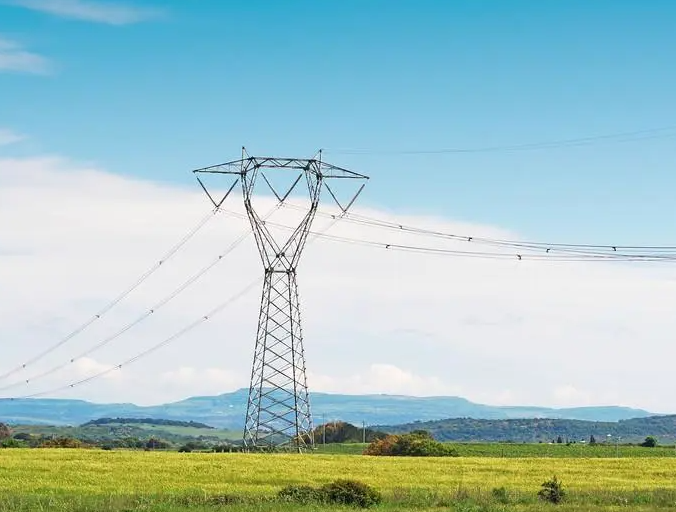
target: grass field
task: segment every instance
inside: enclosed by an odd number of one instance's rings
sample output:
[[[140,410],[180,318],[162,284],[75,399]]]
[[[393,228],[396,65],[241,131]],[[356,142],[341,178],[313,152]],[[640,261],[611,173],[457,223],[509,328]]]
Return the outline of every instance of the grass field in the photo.
[[[460,457],[502,457],[519,458],[523,457],[588,458],[620,458],[669,457],[676,458],[676,449],[672,446],[645,448],[638,446],[603,444],[592,446],[584,444],[572,444],[568,447],[564,444],[547,444],[531,443],[527,444],[511,443],[448,443],[455,447]],[[318,453],[354,455],[362,453],[368,444],[356,443],[337,444],[317,445]]]
[[[383,493],[386,502],[379,508],[390,510],[524,511],[551,510],[552,505],[539,503],[536,494],[542,482],[556,473],[569,493],[568,502],[555,510],[603,511],[618,510],[665,510],[676,506],[676,458],[500,458],[496,457],[410,458],[367,457],[324,454],[299,455],[221,454],[45,449],[0,450],[0,510],[111,511],[191,511],[224,509],[233,510],[312,510],[313,506],[289,505],[271,501],[282,486],[290,484],[321,484],[340,478],[355,478],[371,484]],[[496,500],[492,489],[504,487],[506,499]]]

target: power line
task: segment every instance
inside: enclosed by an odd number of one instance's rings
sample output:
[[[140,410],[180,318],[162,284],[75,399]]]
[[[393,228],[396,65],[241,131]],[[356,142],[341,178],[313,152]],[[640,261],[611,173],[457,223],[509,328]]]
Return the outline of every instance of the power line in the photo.
[[[194,321],[159,343],[150,347],[145,350],[122,362],[80,380],[44,391],[17,396],[8,399],[13,400],[35,398],[56,393],[85,384],[104,376],[129,365],[149,355],[167,345],[180,338],[198,326],[216,316],[251,290],[263,281],[263,277],[259,277],[225,301]],[[312,236],[308,238],[307,244],[314,242],[320,235],[324,234],[343,218],[345,213],[335,216],[333,222],[322,230],[313,234]],[[278,204],[274,209],[265,216],[267,218],[271,213],[281,205]],[[225,213],[236,213],[234,212],[228,212],[224,210]]]
[[[437,230],[427,229],[350,213],[345,216],[345,222],[372,227],[381,228],[412,234],[475,244],[526,250],[543,251],[547,253],[554,252],[577,255],[611,256],[616,257],[625,252],[624,256],[634,255],[641,258],[642,254],[632,254],[638,251],[653,253],[648,255],[658,258],[660,254],[670,256],[676,253],[676,246],[642,245],[623,245],[558,243],[530,241],[523,241],[454,234]],[[321,212],[317,214],[326,217],[332,217],[331,214]],[[287,204],[284,206],[296,209],[297,205]]]
[[[5,385],[0,388],[0,392],[6,390],[15,388],[21,385],[27,385],[51,375],[68,366],[88,356],[104,347],[135,327],[153,315],[164,306],[170,302],[211,270],[242,243],[251,233],[251,229],[247,229],[242,234],[211,262],[196,273],[169,294],[156,303],[152,306],[140,316],[110,336],[102,340],[73,358],[31,377]],[[263,216],[263,220],[268,218],[282,205],[278,204]]]
[[[124,361],[83,379],[61,386],[44,391],[10,398],[9,400],[13,400],[39,397],[55,393],[72,388],[87,383],[104,376],[129,365],[149,355],[183,336],[198,326],[214,317],[228,306],[240,298],[260,282],[263,278],[258,278],[239,292],[232,296],[226,301],[159,343],[147,349]]]
[[[56,343],[18,366],[0,375],[0,380],[3,380],[12,375],[39,361],[83,332],[99,319],[100,319],[134,291],[167,262],[193,237],[209,222],[220,209],[215,207],[209,214],[202,219],[182,238],[150,268],[138,278],[135,282],[89,319]]]
[[[561,139],[543,142],[511,145],[503,145],[469,148],[449,148],[414,150],[388,150],[366,149],[323,149],[326,154],[346,155],[398,155],[453,154],[489,153],[496,152],[527,151],[591,145],[601,142],[610,142],[621,143],[672,137],[676,135],[676,125],[666,127],[598,135],[577,138]]]
[[[574,256],[525,253],[515,253],[511,254],[494,252],[466,251],[411,245],[380,242],[329,235],[322,235],[322,238],[338,242],[375,247],[388,250],[452,256],[488,259],[515,260],[532,260],[565,262],[600,261],[632,261],[655,262],[676,262],[676,256],[628,255],[610,255],[597,255],[591,254]]]
[[[553,254],[549,251],[531,252],[535,249],[526,248],[529,252],[523,251],[510,253],[481,251],[469,251],[390,242],[385,242],[333,235],[310,231],[312,235],[333,241],[397,251],[401,251],[450,256],[488,259],[517,260],[534,260],[568,262],[581,261],[602,261],[667,262],[676,261],[676,254],[628,254],[620,252],[599,253],[593,252],[580,252],[568,254]],[[280,223],[268,222],[268,225],[292,231],[295,228]],[[234,215],[240,215],[235,212],[228,212]]]

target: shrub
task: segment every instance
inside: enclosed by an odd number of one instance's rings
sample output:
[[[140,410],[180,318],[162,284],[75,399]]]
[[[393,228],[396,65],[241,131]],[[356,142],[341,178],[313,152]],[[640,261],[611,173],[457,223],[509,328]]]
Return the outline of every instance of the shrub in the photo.
[[[557,504],[561,502],[565,497],[565,490],[564,490],[561,482],[554,475],[553,478],[544,482],[541,487],[542,487],[538,493],[538,497],[542,500],[550,503]]]
[[[278,498],[283,501],[297,503],[306,505],[313,503],[326,503],[356,506],[364,508],[379,504],[382,500],[381,494],[376,490],[370,486],[360,481],[344,479],[340,479],[318,488],[307,485],[290,485],[283,488],[278,492]]]
[[[289,485],[279,491],[278,496],[283,501],[306,504],[323,501],[323,494],[321,490],[308,485]]]
[[[645,439],[640,445],[640,446],[653,448],[657,446],[657,440],[654,436],[649,436],[645,438]]]
[[[160,450],[169,449],[172,445],[166,441],[152,437],[145,443],[145,448],[148,450]]]
[[[68,437],[59,437],[59,438],[43,440],[39,445],[39,447],[44,448],[81,448],[88,447],[84,443],[77,439]]]
[[[25,446],[25,444],[21,441],[16,439],[10,438],[5,438],[7,439],[0,440],[0,448],[20,448]]]
[[[362,482],[354,480],[341,479],[325,485],[321,488],[324,500],[330,503],[349,505],[355,505],[364,508],[379,504],[382,500],[381,494],[376,490],[370,486]]]
[[[389,435],[382,439],[376,440],[369,445],[364,452],[365,455],[394,456],[458,456],[457,450],[447,444],[436,441],[426,432],[422,431],[417,431],[409,434],[399,435]]]

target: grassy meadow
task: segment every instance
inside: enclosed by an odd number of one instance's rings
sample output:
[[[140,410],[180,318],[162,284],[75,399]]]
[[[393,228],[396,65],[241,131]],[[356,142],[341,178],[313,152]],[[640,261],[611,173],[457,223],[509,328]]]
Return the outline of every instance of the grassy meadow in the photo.
[[[385,510],[434,510],[485,511],[576,510],[602,511],[619,510],[665,510],[676,507],[676,457],[581,458],[505,457],[402,458],[350,456],[335,454],[236,454],[48,449],[0,450],[0,511],[20,510],[93,511],[143,511],[256,510],[339,510],[331,506],[282,504],[273,499],[280,488],[289,484],[323,484],[339,478],[354,478],[370,484],[383,493],[384,503],[378,507]],[[536,495],[542,482],[555,474],[563,483],[569,497],[564,504],[555,506],[539,502]]]
[[[670,457],[676,458],[676,448],[672,446],[660,446],[648,449],[640,446],[604,444],[591,445],[579,443],[569,445],[563,444],[530,443],[448,443],[455,448],[461,457],[489,457],[530,458],[534,457],[557,458],[636,458],[655,457],[659,458]],[[359,443],[336,444],[317,445],[317,453],[353,455],[361,454],[368,445]]]

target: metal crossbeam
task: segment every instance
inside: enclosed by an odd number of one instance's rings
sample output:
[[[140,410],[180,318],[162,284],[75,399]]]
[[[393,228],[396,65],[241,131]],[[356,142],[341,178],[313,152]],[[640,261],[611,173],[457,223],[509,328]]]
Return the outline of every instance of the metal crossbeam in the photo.
[[[243,440],[247,449],[256,449],[282,445],[290,446],[299,451],[314,447],[312,420],[306,374],[306,365],[301,324],[300,304],[296,276],[296,269],[318,207],[323,184],[327,186],[327,190],[344,213],[349,209],[363,189],[363,182],[354,195],[341,202],[325,182],[330,179],[343,178],[366,180],[366,176],[323,162],[319,159],[302,159],[248,156],[243,148],[242,159],[194,171],[202,187],[215,206],[220,206],[235,185],[231,185],[224,198],[217,203],[199,177],[199,173],[229,175],[241,183],[245,208],[263,264],[265,274],[254,354]],[[259,176],[280,203],[284,202],[304,178],[309,196],[309,207],[293,232],[286,240],[277,241],[253,207],[252,199]],[[272,171],[298,173],[294,182],[287,190],[276,190],[265,173]]]

